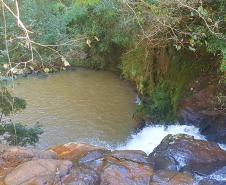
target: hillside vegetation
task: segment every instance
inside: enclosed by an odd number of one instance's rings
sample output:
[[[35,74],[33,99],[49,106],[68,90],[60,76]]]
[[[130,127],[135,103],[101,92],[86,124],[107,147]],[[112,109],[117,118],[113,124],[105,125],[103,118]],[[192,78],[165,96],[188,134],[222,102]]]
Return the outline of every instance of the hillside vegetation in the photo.
[[[217,97],[219,101],[216,106],[225,110],[225,93],[224,89],[226,69],[226,0],[138,0],[127,0],[123,1],[117,0],[50,0],[23,0],[19,1],[1,0],[0,33],[0,63],[2,74],[7,76],[34,71],[52,72],[66,69],[70,66],[79,66],[97,69],[105,69],[119,72],[122,78],[133,81],[138,92],[142,98],[142,102],[137,109],[137,117],[144,119],[167,123],[175,122],[178,118],[177,113],[181,100],[192,95],[193,89],[188,85],[203,77],[214,79],[214,85],[218,87]]]

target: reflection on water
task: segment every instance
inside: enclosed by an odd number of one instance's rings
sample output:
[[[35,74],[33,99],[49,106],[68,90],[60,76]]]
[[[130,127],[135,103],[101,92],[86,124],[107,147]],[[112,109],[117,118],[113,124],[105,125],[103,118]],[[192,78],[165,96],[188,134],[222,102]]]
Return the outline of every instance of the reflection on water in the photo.
[[[43,148],[58,144],[72,142],[83,142],[105,146],[110,145],[115,146],[123,142],[132,132],[135,126],[135,122],[132,120],[132,116],[135,110],[135,99],[136,95],[132,88],[127,83],[122,81],[112,73],[101,71],[78,70],[74,72],[65,72],[52,75],[46,78],[39,79],[33,77],[29,77],[25,79],[16,80],[15,93],[16,95],[27,100],[27,108],[22,112],[15,115],[13,119],[27,124],[31,124],[38,122],[44,126],[44,133],[41,137],[41,139],[37,146]]]

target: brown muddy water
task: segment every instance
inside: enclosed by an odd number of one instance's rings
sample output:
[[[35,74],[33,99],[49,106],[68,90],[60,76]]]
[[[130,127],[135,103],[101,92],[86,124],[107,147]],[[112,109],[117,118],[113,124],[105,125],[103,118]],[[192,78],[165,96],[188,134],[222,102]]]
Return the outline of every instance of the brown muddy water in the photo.
[[[102,146],[115,146],[123,143],[134,130],[136,124],[132,117],[135,110],[135,102],[136,94],[131,86],[126,82],[121,80],[115,75],[109,72],[103,71],[93,71],[80,69],[75,71],[52,74],[45,78],[29,77],[16,80],[15,83],[14,92],[16,96],[24,98],[27,102],[27,108],[21,112],[15,115],[12,119],[16,121],[29,125],[38,122],[43,126],[44,132],[37,146],[39,148],[46,148],[55,145],[71,142],[96,144]]]

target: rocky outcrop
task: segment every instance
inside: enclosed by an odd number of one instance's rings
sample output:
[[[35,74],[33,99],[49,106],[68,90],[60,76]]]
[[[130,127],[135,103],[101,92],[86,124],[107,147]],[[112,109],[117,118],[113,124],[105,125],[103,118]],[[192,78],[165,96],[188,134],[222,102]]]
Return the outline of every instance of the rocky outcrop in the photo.
[[[217,185],[225,184],[226,164],[226,152],[220,149],[216,144],[205,141],[196,140],[192,137],[184,135],[175,135],[177,136],[168,135],[163,140],[159,146],[148,156],[145,152],[134,150],[122,150],[110,151],[106,149],[86,144],[69,144],[57,146],[46,151],[40,151],[18,147],[9,147],[4,145],[0,146],[0,185],[91,185],[205,185]]]
[[[186,124],[191,124],[196,126],[200,128],[200,133],[206,136],[209,141],[212,141],[226,144],[226,111],[225,107],[222,107],[226,103],[221,103],[221,108],[216,105],[217,99],[217,95],[218,91],[216,85],[210,85],[213,84],[217,84],[217,82],[211,82],[207,79],[201,79],[196,83],[191,85],[192,92],[192,96],[189,97],[183,100],[181,103],[178,114]],[[200,90],[200,89],[203,84],[207,87]],[[223,91],[225,97],[226,87],[221,87],[224,88]],[[199,83],[200,80],[203,83]]]
[[[149,156],[149,160],[153,165],[155,170],[165,170],[180,171],[185,171],[200,175],[208,175],[226,165],[226,152],[220,148],[217,144],[205,141],[199,140],[195,140],[194,137],[186,135],[167,135],[163,140],[160,145],[155,148],[153,152]]]

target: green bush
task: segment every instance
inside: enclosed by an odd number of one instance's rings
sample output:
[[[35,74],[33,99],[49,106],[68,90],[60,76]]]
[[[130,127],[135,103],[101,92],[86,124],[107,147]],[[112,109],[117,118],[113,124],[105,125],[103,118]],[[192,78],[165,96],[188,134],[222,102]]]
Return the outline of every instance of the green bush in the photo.
[[[31,127],[25,126],[23,124],[19,123],[8,123],[4,124],[1,124],[0,127],[1,142],[5,142],[10,145],[21,145],[19,146],[33,145],[37,143],[39,139],[39,137],[43,132],[42,127],[38,124],[35,125]]]

